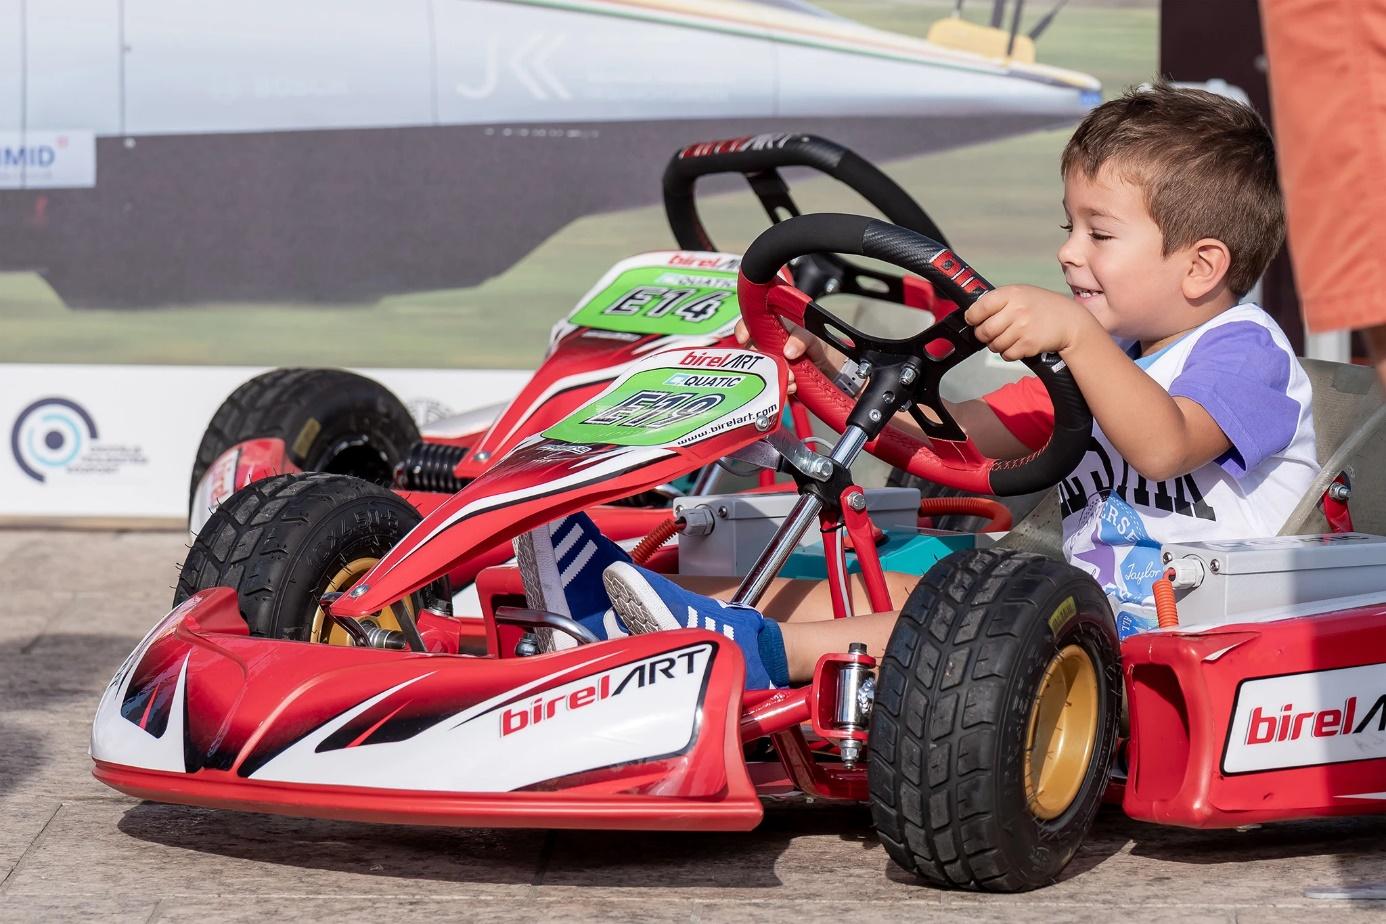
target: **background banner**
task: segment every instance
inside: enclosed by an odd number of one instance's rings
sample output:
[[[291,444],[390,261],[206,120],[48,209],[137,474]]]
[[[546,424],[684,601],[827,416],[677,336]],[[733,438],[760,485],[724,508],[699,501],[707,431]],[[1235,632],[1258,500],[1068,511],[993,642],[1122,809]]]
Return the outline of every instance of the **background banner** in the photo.
[[[543,357],[551,329],[611,266],[632,255],[676,246],[662,202],[662,172],[676,152],[701,143],[781,132],[821,134],[881,167],[930,214],[955,249],[994,284],[1064,285],[1054,252],[1063,235],[1058,156],[1073,125],[1097,102],[1156,74],[1157,0],[957,2],[953,0],[308,0],[207,0],[193,4],[162,0],[0,0],[0,503],[0,517],[184,516],[192,455],[215,407],[240,383],[264,367],[312,365],[371,370],[421,417],[504,401]],[[742,176],[699,179],[696,210],[719,251],[741,252],[770,222]],[[871,212],[863,197],[821,174],[794,167],[782,173],[801,211]],[[830,303],[846,318],[865,306]]]
[[[207,422],[229,392],[264,369],[249,367],[144,366],[89,366],[0,364],[0,420],[6,442],[0,465],[0,517],[125,517],[186,519],[192,462]],[[521,371],[358,369],[397,394],[421,425],[446,416],[509,400],[530,375]]]

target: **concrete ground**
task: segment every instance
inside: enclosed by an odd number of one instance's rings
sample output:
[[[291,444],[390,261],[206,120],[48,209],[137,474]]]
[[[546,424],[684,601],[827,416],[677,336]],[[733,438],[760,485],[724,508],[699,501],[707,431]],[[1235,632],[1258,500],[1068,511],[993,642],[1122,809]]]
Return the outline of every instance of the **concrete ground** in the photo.
[[[760,830],[746,834],[711,834],[445,830],[302,820],[141,803],[95,783],[85,749],[98,693],[131,647],[167,608],[184,540],[180,533],[0,530],[0,920],[251,921],[330,918],[336,921],[452,918],[673,921],[790,920],[1070,921],[1264,922],[1386,911],[1386,901],[1326,901],[1312,895],[1375,882],[1386,899],[1386,818],[1288,824],[1246,832],[1198,832],[1145,826],[1108,812],[1059,884],[1022,896],[982,896],[921,888],[888,862],[862,808],[818,805],[772,805]]]

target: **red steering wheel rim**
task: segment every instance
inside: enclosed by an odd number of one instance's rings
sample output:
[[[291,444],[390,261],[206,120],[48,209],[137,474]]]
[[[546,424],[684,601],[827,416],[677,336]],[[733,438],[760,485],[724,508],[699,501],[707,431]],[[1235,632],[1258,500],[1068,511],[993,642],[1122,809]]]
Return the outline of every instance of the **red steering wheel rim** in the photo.
[[[983,455],[971,440],[958,441],[924,440],[890,424],[876,437],[865,445],[866,451],[888,463],[912,474],[953,488],[979,493],[991,493],[990,476],[996,461]],[[789,335],[778,319],[783,318],[803,327],[805,308],[812,299],[792,285],[779,281],[763,284],[754,283],[741,275],[738,294],[743,317],[757,347],[773,355],[781,355]],[[796,381],[796,395],[810,411],[839,432],[845,429],[855,401],[829,380],[807,355],[789,363]]]
[[[1021,360],[1043,383],[1054,406],[1054,430],[1044,446],[1021,459],[987,459],[961,432],[955,425],[933,426],[918,420],[930,436],[924,439],[901,431],[867,411],[900,409],[902,398],[912,398],[945,414],[936,392],[940,378],[960,360],[983,348],[961,317],[953,315],[907,341],[885,341],[860,332],[867,355],[910,357],[909,362],[923,362],[908,396],[872,393],[853,401],[826,378],[805,355],[792,363],[799,398],[821,419],[840,430],[854,423],[872,437],[865,447],[876,456],[915,475],[961,490],[1007,496],[1028,493],[1059,483],[1079,463],[1091,444],[1092,417],[1077,383],[1061,358],[1052,353]],[[763,232],[744,253],[738,286],[740,306],[751,335],[762,350],[781,356],[787,337],[781,318],[801,324],[848,349],[837,328],[846,327],[816,304],[807,325],[809,297],[778,276],[783,266],[801,255],[828,252],[863,256],[881,260],[925,278],[946,298],[964,310],[991,287],[948,248],[915,232],[862,216],[821,213],[794,217]],[[944,340],[951,349],[935,352],[934,340]]]

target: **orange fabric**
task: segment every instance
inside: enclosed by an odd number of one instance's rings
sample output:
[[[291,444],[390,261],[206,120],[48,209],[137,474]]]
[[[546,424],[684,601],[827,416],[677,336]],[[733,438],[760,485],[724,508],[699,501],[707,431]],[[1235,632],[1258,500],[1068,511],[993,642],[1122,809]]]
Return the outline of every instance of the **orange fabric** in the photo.
[[[1054,414],[1052,402],[1044,386],[1036,376],[1027,376],[983,396],[982,400],[986,402],[1006,429],[1030,450],[1035,451],[1043,447],[1052,435],[1054,427]]]
[[[1313,331],[1386,325],[1386,0],[1260,0],[1279,167],[1286,204],[1290,250],[1305,321]]]

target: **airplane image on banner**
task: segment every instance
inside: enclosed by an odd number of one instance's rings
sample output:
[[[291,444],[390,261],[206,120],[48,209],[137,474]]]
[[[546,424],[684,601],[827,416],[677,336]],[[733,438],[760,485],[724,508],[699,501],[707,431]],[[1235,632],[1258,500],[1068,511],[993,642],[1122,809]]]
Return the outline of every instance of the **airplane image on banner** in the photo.
[[[934,25],[929,41],[873,29],[794,0],[334,0],[212,2],[55,0],[0,0],[0,270],[38,270],[69,307],[173,304],[215,300],[368,302],[389,294],[474,285],[510,267],[559,229],[582,216],[657,202],[662,167],[676,150],[693,142],[786,130],[825,134],[877,162],[1074,122],[1098,100],[1100,84],[1087,75],[1034,63],[1032,38],[999,28],[999,1],[990,27],[950,18]]]

